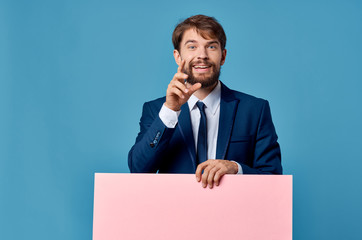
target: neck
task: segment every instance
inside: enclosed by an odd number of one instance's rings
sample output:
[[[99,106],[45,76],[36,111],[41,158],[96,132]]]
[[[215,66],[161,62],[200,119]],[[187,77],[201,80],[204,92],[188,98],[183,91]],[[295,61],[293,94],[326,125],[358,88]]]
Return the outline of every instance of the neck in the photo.
[[[218,82],[218,80],[214,85],[204,88],[203,87],[198,90],[192,94],[194,95],[200,100],[202,100],[206,98],[214,89],[217,86]],[[187,84],[189,88],[191,86],[188,82]]]

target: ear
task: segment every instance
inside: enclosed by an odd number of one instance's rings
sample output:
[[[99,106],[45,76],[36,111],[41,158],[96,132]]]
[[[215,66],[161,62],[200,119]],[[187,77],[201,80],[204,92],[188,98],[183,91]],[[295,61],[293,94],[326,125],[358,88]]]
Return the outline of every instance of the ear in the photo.
[[[176,65],[180,65],[182,60],[181,56],[178,50],[174,49],[173,53],[175,60],[175,62],[178,64]]]
[[[222,52],[222,56],[220,65],[223,65],[225,62],[227,51],[225,48]]]

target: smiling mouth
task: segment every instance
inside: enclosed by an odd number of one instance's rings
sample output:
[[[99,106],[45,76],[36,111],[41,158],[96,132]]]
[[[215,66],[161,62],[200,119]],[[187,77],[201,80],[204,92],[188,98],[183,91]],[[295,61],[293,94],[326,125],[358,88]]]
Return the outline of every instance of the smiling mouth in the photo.
[[[211,66],[209,65],[194,65],[193,68],[196,72],[202,72],[200,73],[204,72],[208,72],[210,70]]]

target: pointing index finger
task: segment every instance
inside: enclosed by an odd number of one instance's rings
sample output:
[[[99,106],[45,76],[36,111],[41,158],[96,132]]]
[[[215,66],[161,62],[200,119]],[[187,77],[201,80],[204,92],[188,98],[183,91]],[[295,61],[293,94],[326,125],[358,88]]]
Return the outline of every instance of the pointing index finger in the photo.
[[[183,73],[183,69],[185,64],[185,60],[182,60],[178,68],[178,72]]]

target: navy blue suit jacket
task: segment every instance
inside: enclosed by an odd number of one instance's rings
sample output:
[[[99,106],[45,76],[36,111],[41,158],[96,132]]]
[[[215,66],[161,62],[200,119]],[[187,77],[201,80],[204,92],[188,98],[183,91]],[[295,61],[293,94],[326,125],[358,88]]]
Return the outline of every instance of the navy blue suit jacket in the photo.
[[[239,163],[242,167],[244,174],[282,174],[280,147],[277,141],[277,135],[272,121],[269,104],[266,100],[261,99],[239,92],[231,90],[222,84],[221,90],[220,113],[219,127],[217,143],[216,159],[220,159],[233,160]],[[163,123],[159,117],[159,112],[162,106],[165,101],[165,97],[144,103],[142,116],[140,122],[140,131],[137,137],[134,145],[131,149],[128,156],[128,165],[132,173],[154,173],[158,171],[161,173],[195,173],[196,169],[196,154],[193,134],[192,131],[189,108],[187,103],[182,106],[180,115],[178,119],[178,123],[175,128],[167,128]]]

